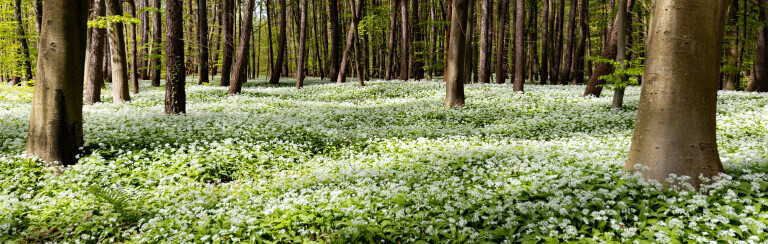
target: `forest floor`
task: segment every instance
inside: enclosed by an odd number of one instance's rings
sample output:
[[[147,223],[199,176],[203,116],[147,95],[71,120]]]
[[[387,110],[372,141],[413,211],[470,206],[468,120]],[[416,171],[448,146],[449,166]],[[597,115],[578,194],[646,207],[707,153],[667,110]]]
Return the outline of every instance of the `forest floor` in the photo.
[[[601,98],[581,98],[583,86],[527,86],[525,94],[514,94],[510,85],[470,85],[466,88],[467,106],[463,109],[444,109],[444,84],[436,82],[370,82],[362,90],[353,83],[338,85],[312,80],[300,92],[292,88],[294,80],[285,79],[280,87],[270,86],[262,79],[246,84],[242,96],[226,96],[226,88],[211,85],[187,85],[187,115],[163,115],[164,88],[153,88],[143,81],[140,94],[127,104],[113,105],[109,91],[104,90],[103,103],[84,107],[85,155],[61,175],[50,174],[36,162],[22,158],[32,97],[32,88],[12,88],[0,83],[0,242],[137,243],[319,242],[436,243],[564,242],[581,241],[686,243],[711,241],[749,243],[768,240],[768,95],[721,91],[718,104],[718,147],[728,175],[717,177],[699,192],[684,189],[663,190],[659,183],[648,183],[622,172],[636,116],[639,88],[628,88],[625,111],[612,112],[610,90]]]

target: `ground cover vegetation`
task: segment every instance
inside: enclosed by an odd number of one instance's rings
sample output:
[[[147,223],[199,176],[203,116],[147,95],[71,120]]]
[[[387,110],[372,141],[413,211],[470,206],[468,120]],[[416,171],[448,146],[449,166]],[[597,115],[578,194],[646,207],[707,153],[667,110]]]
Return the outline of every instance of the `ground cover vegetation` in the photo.
[[[305,89],[293,90],[294,80],[284,80],[280,87],[268,86],[265,79],[247,82],[240,96],[225,96],[228,89],[189,81],[187,87],[189,113],[185,115],[162,115],[164,91],[142,82],[143,92],[124,104],[102,103],[84,107],[84,156],[58,176],[36,161],[22,157],[32,96],[30,87],[0,87],[0,242],[22,242],[101,243],[106,242],[157,243],[383,242],[388,243],[439,242],[608,242],[673,243],[710,242],[758,243],[768,238],[768,203],[766,199],[768,156],[768,95],[733,92],[718,93],[717,127],[719,152],[727,173],[708,180],[698,192],[684,185],[661,188],[670,182],[649,183],[621,170],[626,159],[635,119],[640,89],[628,86],[625,111],[611,112],[612,97],[582,98],[583,86],[529,86],[527,93],[514,93],[509,85],[467,85],[466,92],[468,99],[465,109],[447,109],[444,105],[444,82],[370,82],[367,87],[331,84],[308,78]]]

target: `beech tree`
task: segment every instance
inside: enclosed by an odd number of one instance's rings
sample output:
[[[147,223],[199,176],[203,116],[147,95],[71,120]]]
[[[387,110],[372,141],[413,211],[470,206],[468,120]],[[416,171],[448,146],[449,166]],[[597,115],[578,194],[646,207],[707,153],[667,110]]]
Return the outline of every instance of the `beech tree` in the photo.
[[[277,55],[276,62],[271,73],[271,77],[269,81],[270,84],[279,84],[279,80],[281,75],[281,71],[283,68],[287,45],[287,20],[286,22],[287,9],[285,1],[278,1],[280,6],[279,19],[278,49]]]
[[[181,114],[186,113],[186,95],[185,91],[186,69],[184,62],[185,58],[183,20],[183,9],[182,0],[167,0],[166,5],[166,33],[165,50],[166,56],[165,60],[166,64],[166,79],[165,114]]]
[[[497,47],[495,68],[496,74],[496,83],[501,84],[505,83],[507,71],[506,73],[506,66],[507,40],[507,36],[508,30],[507,26],[509,15],[509,0],[499,0],[497,7],[498,15],[498,19],[496,31],[496,38]]]
[[[161,61],[160,44],[162,41],[163,32],[162,34],[162,16],[160,10],[161,9],[160,0],[154,0],[153,5],[155,9],[152,22],[154,32],[153,39],[151,56],[153,56],[152,70],[151,81],[151,85],[155,87],[160,87],[161,71]]]
[[[126,46],[124,28],[124,24],[120,22],[112,22],[108,30],[108,34],[111,52],[112,86],[113,98],[113,102],[117,104],[128,101],[130,101],[129,87]],[[108,16],[122,16],[123,14],[120,0],[106,0],[106,10]]]
[[[230,78],[234,53],[234,26],[235,4],[234,0],[222,0],[222,30],[223,28],[222,37],[223,41],[221,75],[220,86],[230,86]]]
[[[197,29],[199,45],[199,53],[198,60],[199,66],[198,70],[199,80],[199,84],[209,83],[209,65],[208,61],[209,55],[208,30],[207,4],[207,0],[197,0],[198,6],[197,12],[198,22]]]
[[[85,104],[90,105],[101,101],[101,89],[104,84],[104,68],[103,64],[104,54],[103,56],[105,45],[104,40],[106,36],[106,29],[94,27],[91,30],[91,37],[89,49],[90,49],[87,62],[86,79],[86,91]],[[104,0],[94,0],[92,4],[91,19],[95,19],[106,14]]]
[[[301,0],[299,7],[300,7],[300,12],[299,43],[297,65],[297,70],[296,77],[297,81],[296,86],[297,89],[301,89],[303,87],[303,83],[305,76],[305,65],[307,56],[306,47],[306,37],[307,27],[306,29],[307,21],[307,0]]]
[[[84,143],[82,122],[83,89],[88,9],[88,3],[84,1],[58,0],[46,0],[43,5],[44,16],[41,22],[40,43],[37,66],[37,80],[35,85],[26,148],[26,152],[45,161],[47,166],[71,165],[77,163],[77,156]]]
[[[755,59],[753,73],[747,86],[746,91],[755,92],[768,92],[768,56],[766,48],[766,41],[768,41],[768,23],[764,23],[759,29],[757,37],[755,52]],[[768,19],[768,0],[759,0],[759,21],[764,22]]]
[[[725,19],[726,0],[657,0],[653,6],[649,28],[646,65],[644,74],[646,81],[642,87],[637,120],[627,162],[623,170],[634,170],[640,164],[649,168],[641,173],[647,179],[663,182],[672,174],[680,176],[690,176],[690,183],[697,188],[702,182],[699,176],[711,177],[724,172],[718,153],[716,139],[716,115],[717,95]]]
[[[246,70],[248,63],[248,57],[249,41],[253,27],[252,22],[254,7],[254,0],[246,0],[245,3],[246,4],[243,10],[243,17],[242,27],[238,49],[237,61],[235,62],[234,69],[231,75],[231,82],[228,93],[230,95],[241,94],[242,86],[246,81],[247,77]]]
[[[24,74],[24,79],[28,81],[32,80],[32,71],[30,57],[29,45],[27,41],[27,36],[25,31],[22,17],[22,13],[21,0],[15,0],[15,17],[17,24],[17,30],[18,40],[20,44],[20,51],[22,55],[22,61]]]
[[[338,0],[328,0],[328,5],[329,25],[330,23],[329,32],[329,43],[330,55],[329,66],[330,70],[329,74],[330,82],[337,81],[340,65],[341,59],[340,61],[341,32],[341,28],[339,20],[338,5]]]
[[[478,71],[478,83],[489,83],[491,75],[492,42],[491,25],[493,18],[492,0],[482,0],[481,3],[482,12],[481,16],[480,33],[480,49],[478,63],[479,66]]]
[[[450,31],[450,45],[447,50],[446,77],[445,75],[446,89],[446,107],[451,108],[463,107],[465,103],[464,86],[464,82],[468,75],[464,73],[465,58],[469,58],[465,54],[466,50],[465,46],[468,33],[466,33],[465,27],[468,23],[468,5],[469,0],[452,0],[451,28]]]
[[[525,46],[524,37],[525,4],[525,0],[516,0],[516,7],[515,34],[515,66],[514,89],[515,92],[522,92],[524,89],[525,76],[524,73],[525,68],[524,61],[524,50]]]
[[[346,73],[349,65],[349,61],[351,53],[357,38],[357,31],[358,25],[362,18],[362,10],[364,6],[365,1],[357,0],[353,14],[353,18],[350,25],[347,36],[346,41],[345,47],[343,52],[341,65],[339,71],[337,82],[339,84],[346,82]]]

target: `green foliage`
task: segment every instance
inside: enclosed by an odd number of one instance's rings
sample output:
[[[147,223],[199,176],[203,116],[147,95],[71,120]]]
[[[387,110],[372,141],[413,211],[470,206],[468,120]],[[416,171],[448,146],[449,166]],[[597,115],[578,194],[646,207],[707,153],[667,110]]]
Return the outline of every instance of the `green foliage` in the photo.
[[[637,77],[642,75],[644,71],[643,58],[631,60],[625,60],[623,65],[620,65],[617,61],[605,59],[598,57],[589,57],[593,62],[600,63],[602,62],[611,64],[614,68],[614,72],[611,74],[599,77],[600,80],[604,80],[608,84],[610,84],[609,88],[614,89],[622,89],[632,85],[638,85]],[[625,77],[627,78],[620,78]]]
[[[88,28],[109,28],[113,23],[132,24],[139,24],[141,23],[140,19],[134,17],[127,13],[123,14],[125,15],[120,16],[116,15],[102,16],[98,16],[96,19],[88,21]]]

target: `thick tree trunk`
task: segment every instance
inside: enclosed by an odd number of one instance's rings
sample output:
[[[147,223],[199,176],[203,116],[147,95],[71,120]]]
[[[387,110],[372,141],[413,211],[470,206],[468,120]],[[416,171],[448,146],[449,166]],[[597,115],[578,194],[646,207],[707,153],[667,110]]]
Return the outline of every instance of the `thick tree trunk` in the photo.
[[[45,13],[41,28],[40,43],[37,66],[37,80],[35,86],[26,147],[26,151],[29,155],[38,157],[45,161],[47,166],[71,165],[76,163],[80,149],[84,145],[82,121],[83,89],[88,9],[88,1],[54,0],[46,0],[42,7]]]
[[[154,61],[152,64],[152,76],[151,85],[155,87],[160,87],[161,71],[161,57],[160,44],[162,41],[163,32],[162,34],[162,20],[160,0],[154,0],[153,5],[156,9],[155,9],[152,22],[154,31],[151,56]]]
[[[490,82],[491,75],[492,39],[491,29],[493,18],[493,0],[482,0],[482,11],[480,29],[480,48],[478,64],[478,83],[484,84]]]
[[[408,14],[408,0],[400,0],[400,16],[401,26],[400,59],[400,67],[399,80],[408,80],[409,76],[408,74],[409,70],[409,66],[408,62],[409,58],[409,52],[408,48],[409,44],[409,39]]]
[[[496,36],[497,49],[496,56],[496,62],[495,66],[496,76],[496,84],[504,84],[507,76],[506,66],[507,42],[508,30],[507,25],[509,17],[509,0],[499,0],[497,7],[498,14],[498,18]]]
[[[586,60],[585,57],[585,52],[588,39],[589,31],[589,20],[588,16],[589,0],[580,0],[581,5],[580,12],[580,17],[579,24],[580,28],[579,33],[579,41],[575,51],[572,67],[573,72],[572,83],[574,85],[580,84],[584,82],[584,65]]]
[[[726,1],[714,0],[657,0],[654,5],[648,38],[648,46],[645,74],[646,83],[642,87],[637,121],[628,159],[624,169],[628,171],[636,170],[639,164],[649,168],[641,173],[646,179],[663,182],[672,174],[690,177],[690,183],[697,188],[702,182],[699,176],[712,177],[724,171],[718,155],[716,139],[716,116],[717,94],[725,18],[725,9]]]
[[[297,63],[297,68],[296,77],[297,81],[296,85],[296,89],[302,89],[305,76],[305,65],[307,57],[306,45],[307,19],[307,7],[308,5],[307,0],[301,0],[300,6],[300,15],[299,38],[298,56]]]
[[[565,55],[563,61],[564,62],[561,68],[560,79],[559,83],[562,85],[567,85],[571,79],[571,73],[573,57],[573,49],[575,38],[576,19],[578,4],[578,0],[570,0],[570,18],[568,22],[567,28],[567,38],[566,42]]]
[[[23,75],[25,80],[28,81],[32,80],[33,75],[32,72],[30,54],[29,47],[26,34],[24,28],[24,23],[22,17],[21,0],[15,0],[15,17],[17,24],[17,32],[18,38],[20,45],[20,51],[22,55],[22,62],[24,74]]]
[[[392,12],[390,15],[390,27],[388,47],[388,52],[385,75],[385,80],[392,80],[394,69],[395,62],[396,42],[397,15],[396,13]],[[392,6],[392,10],[396,10],[399,5],[399,0],[391,0]]]
[[[113,103],[118,104],[126,101],[130,101],[129,84],[126,49],[124,29],[123,23],[115,22],[108,29],[108,33],[110,45],[111,53],[112,82],[113,96]],[[119,0],[106,0],[107,15],[112,16],[122,16],[123,14],[121,5]]]
[[[448,61],[446,64],[446,75],[445,79],[446,85],[446,107],[451,108],[463,107],[465,103],[464,86],[464,79],[469,76],[463,73],[464,69],[463,65],[464,63],[466,48],[463,46],[466,44],[467,34],[464,26],[468,24],[468,8],[469,0],[453,0],[452,5],[450,39],[450,45],[448,48]]]
[[[362,10],[364,6],[365,1],[357,0],[356,6],[354,10],[353,17],[347,35],[345,47],[343,52],[341,65],[339,71],[337,82],[339,84],[345,83],[347,76],[346,72],[349,66],[349,61],[351,53],[357,38],[355,30],[358,28],[358,25],[362,18]]]
[[[253,26],[252,22],[254,9],[254,0],[247,0],[245,3],[243,15],[242,29],[240,35],[240,40],[238,44],[237,58],[231,74],[231,83],[227,94],[232,95],[240,94],[242,90],[242,85],[246,82],[247,74],[247,66],[249,62],[248,57],[249,42],[252,32]]]
[[[548,60],[550,53],[549,54],[550,49],[549,46],[551,45],[549,41],[550,37],[549,28],[550,24],[549,15],[550,7],[549,9],[550,0],[543,0],[542,24],[541,47],[542,53],[540,69],[540,84],[545,85],[549,77],[548,69],[549,65],[549,60]]]
[[[606,82],[599,77],[613,73],[614,69],[612,64],[601,62],[594,69],[583,95],[586,96],[593,96],[598,97],[601,95],[602,87]],[[618,16],[617,16],[611,29],[611,33],[603,47],[602,59],[615,60],[617,52],[616,53],[617,43],[617,34]],[[634,2],[634,0],[628,0],[626,8],[630,9]]]
[[[329,5],[328,6],[329,23],[330,25],[329,31],[330,39],[329,37],[330,53],[330,57],[329,64],[330,68],[329,77],[331,81],[337,81],[341,61],[341,57],[340,48],[342,44],[341,39],[342,32],[339,17],[339,13],[338,0],[328,0]]]
[[[525,47],[524,36],[525,7],[525,0],[516,0],[516,9],[515,32],[515,69],[514,92],[523,92],[524,90],[525,75],[524,74],[525,69],[524,58],[524,51]]]
[[[198,4],[197,14],[198,16],[198,23],[197,28],[199,45],[200,51],[198,59],[199,65],[198,71],[199,79],[199,84],[208,83],[210,82],[209,77],[209,64],[208,62],[209,54],[208,33],[207,0],[197,0]]]
[[[235,4],[234,0],[223,0],[222,21],[223,29],[222,36],[223,40],[221,73],[220,86],[229,86],[231,81],[230,78],[234,53],[234,26]]]
[[[286,32],[287,20],[286,22],[287,9],[285,1],[278,1],[280,6],[279,19],[279,25],[278,46],[278,53],[274,67],[271,73],[269,84],[279,84],[280,75],[283,68],[284,60],[286,52],[287,42]]]
[[[101,90],[104,84],[103,64],[105,43],[104,42],[106,35],[106,29],[95,27],[92,30],[90,45],[88,48],[90,49],[87,62],[88,62],[86,73],[86,85],[85,104],[89,105],[100,102]],[[100,16],[105,16],[106,12],[104,0],[94,0],[92,8],[91,19],[95,19]]]
[[[746,89],[749,92],[768,92],[768,56],[766,53],[766,40],[768,40],[768,22],[760,28],[758,32],[755,53],[754,73]],[[759,0],[760,6],[760,21],[765,22],[767,18],[768,10],[767,8],[768,0]]]
[[[165,114],[181,114],[186,113],[186,96],[185,92],[186,68],[184,64],[185,56],[184,41],[183,18],[183,9],[182,0],[167,0],[166,5],[166,40],[165,45],[166,61],[166,81]]]

